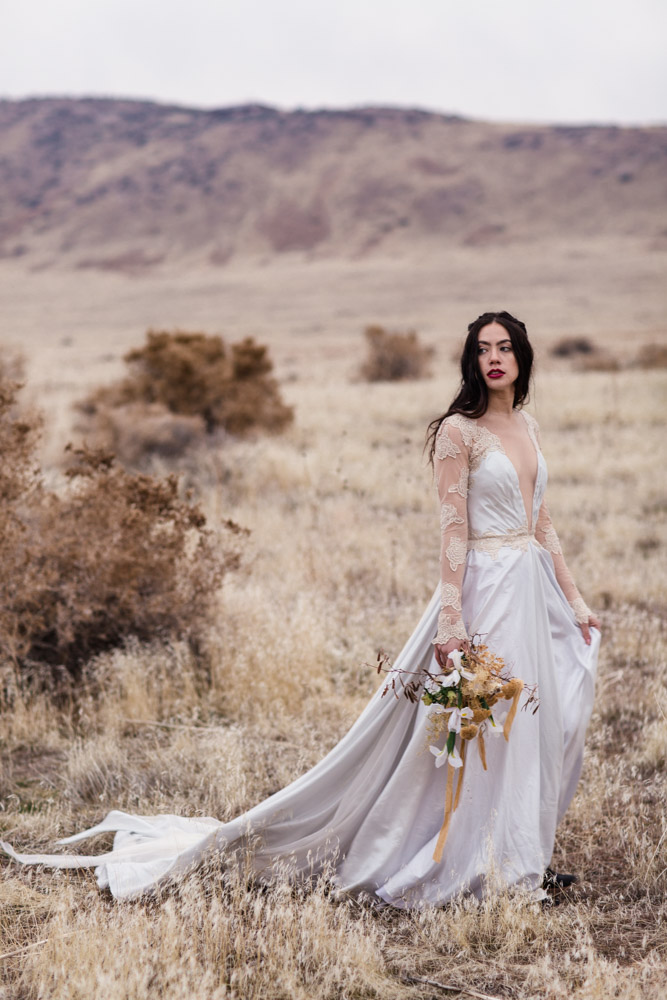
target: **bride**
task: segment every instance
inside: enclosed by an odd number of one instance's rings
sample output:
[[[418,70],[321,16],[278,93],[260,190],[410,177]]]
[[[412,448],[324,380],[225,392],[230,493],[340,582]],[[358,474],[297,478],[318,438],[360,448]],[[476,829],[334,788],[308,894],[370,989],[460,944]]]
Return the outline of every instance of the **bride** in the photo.
[[[452,671],[451,653],[466,648],[475,634],[525,683],[539,686],[540,711],[518,713],[509,739],[489,742],[486,771],[477,754],[468,754],[459,806],[452,816],[442,860],[433,857],[443,817],[445,775],[426,752],[428,709],[422,701],[376,694],[351,729],[320,763],[289,785],[231,822],[168,815],[139,817],[114,810],[99,825],[59,842],[70,845],[107,830],[115,833],[113,850],[101,855],[23,855],[2,843],[3,850],[21,862],[59,867],[95,867],[98,884],[119,898],[136,897],[181,873],[212,850],[223,850],[227,861],[248,856],[257,878],[269,874],[276,860],[287,861],[294,876],[307,875],[333,863],[335,884],[345,892],[364,892],[397,908],[441,905],[463,889],[480,896],[493,880],[523,887],[534,899],[542,899],[557,826],[575,791],[580,772],[585,732],[592,707],[600,625],[583,601],[568,570],[544,499],[547,477],[536,421],[522,410],[530,383],[533,355],[524,324],[506,312],[488,312],[470,324],[461,359],[462,387],[445,415],[430,424],[429,443],[440,504],[442,579],[416,628],[394,664],[393,674]],[[561,885],[574,878],[550,874]]]

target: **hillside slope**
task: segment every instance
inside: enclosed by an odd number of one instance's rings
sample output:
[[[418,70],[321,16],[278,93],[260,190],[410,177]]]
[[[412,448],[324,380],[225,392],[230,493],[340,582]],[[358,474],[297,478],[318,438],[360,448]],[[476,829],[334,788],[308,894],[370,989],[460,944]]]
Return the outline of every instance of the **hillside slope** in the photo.
[[[503,245],[569,238],[627,237],[661,245],[667,234],[667,128],[512,126],[469,121],[415,110],[284,111],[253,105],[207,111],[121,99],[33,99],[0,102],[0,255],[48,267],[52,264],[140,272],[162,261],[192,260],[217,266],[243,258],[305,251],[309,256],[346,258],[400,253],[403,248]]]

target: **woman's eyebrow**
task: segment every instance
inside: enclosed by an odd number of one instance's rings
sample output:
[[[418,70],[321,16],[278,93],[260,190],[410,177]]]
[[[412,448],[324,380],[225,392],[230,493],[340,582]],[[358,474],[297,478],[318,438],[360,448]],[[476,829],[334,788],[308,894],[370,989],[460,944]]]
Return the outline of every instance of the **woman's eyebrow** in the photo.
[[[496,342],[498,345],[508,343],[512,343],[509,337],[504,339]],[[490,346],[490,343],[484,340],[479,340],[477,345]]]

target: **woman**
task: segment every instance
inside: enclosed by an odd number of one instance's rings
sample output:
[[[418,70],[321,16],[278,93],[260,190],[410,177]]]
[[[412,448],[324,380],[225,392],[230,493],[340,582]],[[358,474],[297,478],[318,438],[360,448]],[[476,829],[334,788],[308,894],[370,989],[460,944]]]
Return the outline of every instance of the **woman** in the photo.
[[[425,749],[428,710],[422,701],[382,696],[380,689],[348,733],[321,762],[293,783],[229,823],[172,816],[144,817],[112,812],[99,826],[60,842],[71,844],[102,831],[116,831],[113,851],[101,856],[18,855],[6,844],[3,849],[23,862],[63,867],[95,866],[98,882],[118,897],[133,897],[180,873],[212,849],[225,848],[227,862],[245,856],[258,878],[270,871],[274,861],[288,859],[294,876],[310,874],[333,862],[337,887],[350,892],[362,891],[397,907],[438,906],[465,888],[479,896],[491,879],[523,886],[533,899],[544,898],[545,871],[552,852],[556,826],[574,793],[580,770],[585,731],[592,705],[600,625],[581,599],[567,568],[544,501],[546,466],[540,452],[535,421],[521,410],[530,382],[533,353],[523,324],[506,312],[486,313],[471,324],[463,352],[461,390],[444,417],[430,424],[431,453],[440,500],[442,580],[422,618],[394,665],[395,674],[451,669],[450,655],[477,635],[527,684],[538,684],[541,705],[538,713],[518,713],[509,742],[495,741],[488,746],[486,772],[476,753],[468,756],[459,806],[452,818],[441,862],[433,857],[443,817],[444,776]]]

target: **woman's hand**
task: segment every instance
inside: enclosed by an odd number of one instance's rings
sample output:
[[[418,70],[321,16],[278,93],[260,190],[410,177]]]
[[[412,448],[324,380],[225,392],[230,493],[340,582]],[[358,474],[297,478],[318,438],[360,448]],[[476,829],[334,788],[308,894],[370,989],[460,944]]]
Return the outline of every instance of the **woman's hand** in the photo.
[[[587,623],[579,623],[579,626],[582,632],[583,637],[586,644],[590,646],[591,640],[590,629],[591,627],[595,628],[599,631],[601,631],[601,624],[598,618],[594,615],[590,615]]]
[[[441,668],[445,671],[452,668],[453,665],[450,660],[448,667],[448,660],[450,653],[456,650],[468,651],[469,647],[469,641],[454,638],[449,640],[446,644],[435,644],[434,647],[436,660]]]

